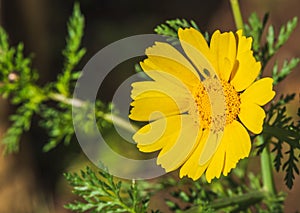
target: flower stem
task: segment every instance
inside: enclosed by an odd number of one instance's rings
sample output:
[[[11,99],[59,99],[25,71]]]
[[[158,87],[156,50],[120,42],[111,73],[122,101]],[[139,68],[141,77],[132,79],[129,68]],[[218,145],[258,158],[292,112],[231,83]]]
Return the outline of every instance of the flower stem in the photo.
[[[238,0],[230,0],[230,2],[234,18],[235,24],[237,29],[243,29],[244,24],[243,23],[243,19],[242,17],[240,8]]]
[[[263,151],[261,155],[261,168],[263,183],[264,190],[272,195],[276,195],[276,191],[274,182],[273,173],[273,169],[272,165],[271,154],[269,149],[269,145],[267,144]],[[264,143],[264,139],[262,135],[258,135],[257,138],[258,142],[260,145]]]

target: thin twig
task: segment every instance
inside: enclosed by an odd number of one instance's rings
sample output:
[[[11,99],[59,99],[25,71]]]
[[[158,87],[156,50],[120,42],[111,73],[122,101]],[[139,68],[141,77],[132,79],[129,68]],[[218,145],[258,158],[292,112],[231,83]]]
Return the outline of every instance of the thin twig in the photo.
[[[137,127],[134,127],[131,123],[124,119],[116,115],[114,115],[111,113],[103,113],[101,116],[101,118],[113,124],[118,126],[127,131],[130,133],[135,133],[135,129],[137,129]],[[47,96],[52,100],[76,107],[82,107],[86,105],[87,103],[82,100],[75,98],[68,98],[61,94],[55,93],[51,93]]]

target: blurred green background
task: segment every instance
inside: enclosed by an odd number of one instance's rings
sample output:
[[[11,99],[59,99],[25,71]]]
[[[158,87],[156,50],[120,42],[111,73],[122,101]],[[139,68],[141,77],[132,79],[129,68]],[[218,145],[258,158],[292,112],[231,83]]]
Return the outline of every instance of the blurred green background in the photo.
[[[32,130],[22,138],[20,153],[0,158],[0,212],[21,213],[33,212],[60,213],[69,212],[61,207],[68,201],[73,199],[70,190],[63,178],[62,173],[68,171],[81,169],[87,161],[76,141],[69,146],[61,145],[48,153],[42,153],[42,147],[47,140],[43,131],[37,126],[38,118],[34,118]],[[180,18],[193,19],[203,31],[211,32],[217,29],[224,31],[235,29],[230,7],[229,0],[220,0],[200,1],[186,0],[160,1],[156,0],[148,1],[133,0],[129,1],[115,0],[85,0],[80,2],[82,12],[86,19],[85,35],[83,39],[83,44],[87,49],[87,53],[79,67],[80,69],[100,49],[113,42],[131,35],[152,33],[155,26],[164,22],[169,19]],[[74,1],[70,0],[0,0],[0,23],[8,32],[10,36],[10,43],[14,45],[21,41],[25,43],[25,50],[27,54],[33,53],[34,59],[33,67],[40,71],[40,84],[54,80],[61,69],[63,62],[61,51],[65,46],[66,23],[72,12]],[[295,16],[300,16],[300,0],[294,0],[285,1],[279,0],[254,0],[250,1],[240,0],[243,14],[245,19],[254,11],[258,13],[261,18],[265,12],[270,12],[270,20],[278,33],[279,26]],[[299,197],[300,193],[300,178],[297,176],[293,190],[287,190],[283,183],[283,174],[274,173],[278,190],[284,190],[288,195],[285,204],[285,212],[291,212],[300,211]],[[275,57],[281,61],[292,56],[300,56],[300,27],[298,27],[290,40]],[[299,66],[282,84],[275,88],[278,94],[283,93],[299,92],[300,78]],[[0,135],[9,127],[8,116],[14,109],[10,107],[7,101],[0,99]],[[104,99],[109,100],[112,93],[112,88],[116,87],[119,78],[117,73],[102,91]],[[294,114],[299,106],[299,97],[289,106],[289,113]],[[129,63],[121,68],[125,72],[133,72],[133,65]],[[251,163],[256,164],[256,159],[252,159]]]

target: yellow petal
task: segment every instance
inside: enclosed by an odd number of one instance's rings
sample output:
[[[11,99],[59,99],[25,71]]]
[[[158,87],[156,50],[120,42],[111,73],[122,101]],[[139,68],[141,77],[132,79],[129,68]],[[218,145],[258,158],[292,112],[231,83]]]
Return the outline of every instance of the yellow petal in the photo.
[[[272,82],[273,84],[273,79],[271,78],[263,78],[255,82],[249,87],[240,95],[242,103],[243,102],[250,102],[255,103],[261,106],[265,105],[267,103],[275,96],[275,92],[271,89],[273,88]]]
[[[245,35],[244,37],[243,34],[242,30],[238,30],[236,33],[238,42],[238,54],[240,54],[244,52],[246,52],[250,50],[251,50],[252,46],[252,37],[248,37],[248,39]]]
[[[196,162],[200,160],[197,158],[196,154],[193,154],[193,156],[189,158],[185,164],[181,167],[180,172],[180,178],[185,177],[183,176],[188,176],[188,177],[193,179],[194,181],[199,179],[203,174],[206,170],[211,160],[205,164],[201,166]],[[198,151],[194,153],[199,153],[199,151]],[[198,156],[199,158],[199,154]]]
[[[185,99],[179,100],[180,99],[175,100],[163,94],[157,92],[154,94],[158,94],[159,95],[153,97],[139,98],[131,103],[133,107],[130,112],[129,118],[133,120],[140,121],[147,121],[156,120],[166,116],[177,115],[186,112],[189,108],[189,104]]]
[[[211,158],[214,155],[220,144],[222,139],[223,133],[222,131],[215,132],[213,131],[209,131],[209,134],[206,141],[203,143],[205,143],[201,154],[200,153],[200,157],[199,164],[202,165],[206,164]]]
[[[225,143],[222,141],[220,145],[214,154],[212,158],[211,162],[208,166],[206,173],[206,180],[207,180],[209,184],[214,177],[219,178],[223,169],[224,165],[225,157],[225,153],[226,143]]]
[[[230,124],[225,127],[224,136],[223,135],[222,143],[226,144],[226,153],[225,164],[224,168],[223,173],[226,177],[229,172],[230,172],[232,168],[235,168],[237,163],[239,160],[249,156],[251,145],[250,137],[246,129],[237,121],[232,121],[234,122]]]
[[[210,49],[214,59],[215,63],[213,64],[216,71],[221,79],[228,81],[231,74],[232,70],[235,65],[236,61],[236,39],[233,33],[232,32],[220,33],[220,31],[216,31],[212,36],[210,45]]]
[[[194,180],[196,180],[200,178],[207,168],[207,167],[211,161],[210,159],[206,164],[202,165],[199,164],[200,156],[201,152],[202,154],[203,147],[206,141],[209,134],[209,131],[205,130],[204,131],[200,140],[199,141],[195,150],[180,169],[180,177],[187,176],[193,179]]]
[[[192,47],[196,48],[199,51],[209,59],[211,55],[207,42],[201,33],[197,30],[193,28],[188,28],[184,29],[180,28],[178,31],[178,36],[180,40],[180,41],[184,41],[184,43],[188,44]],[[185,46],[185,44],[182,45]]]
[[[139,121],[148,121],[158,119],[164,116],[167,116],[179,114],[187,112],[190,106],[190,103],[193,103],[193,97],[191,93],[187,87],[182,82],[175,79],[168,73],[160,73],[156,71],[150,71],[148,72],[153,73],[157,81],[137,82],[132,84],[133,89],[132,90],[131,96],[134,101],[130,104],[134,107],[131,110],[129,117],[134,120]],[[150,120],[150,115],[152,117]],[[154,114],[152,113],[157,112]]]
[[[238,44],[236,60],[237,58],[237,64],[231,76],[231,83],[235,88],[238,92],[242,91],[249,87],[254,81],[257,77],[260,71],[261,67],[261,66],[260,62],[256,62],[256,60],[253,55],[253,53],[251,49],[252,40],[243,36],[241,31],[238,31],[237,35],[238,39]]]
[[[136,82],[132,84],[131,98],[135,100],[139,98],[139,97],[143,97],[143,99],[146,95],[146,93],[151,96],[151,93],[157,93],[162,94],[165,96],[171,97],[172,99],[188,97],[192,96],[192,95],[190,91],[183,82],[177,79],[166,73],[160,73],[156,71],[150,71],[148,72],[156,78],[156,81],[150,81]]]
[[[189,87],[194,85],[199,82],[199,77],[193,66],[189,62],[184,56],[173,47],[166,43],[156,42],[155,45],[146,49],[146,54],[148,57],[148,59],[144,60],[141,64],[142,69],[152,78],[154,79],[153,73],[149,73],[148,71],[154,71],[165,72],[169,74],[175,78],[179,79],[183,82]]]
[[[178,31],[178,35],[180,40],[181,45],[184,51],[189,58],[197,69],[197,71],[204,77],[213,76],[217,73],[216,72],[214,68],[211,63],[212,63],[213,58],[211,53],[208,47],[207,43],[201,33],[194,29],[193,28],[183,29],[180,28]],[[206,73],[208,72],[209,74]]]
[[[175,142],[178,137],[179,133],[179,131],[174,131],[174,129],[177,129],[181,124],[181,116],[171,116],[171,117],[160,119],[152,122],[144,126],[136,132],[136,133],[133,137],[134,141],[137,143],[137,147],[141,150],[139,151],[148,152],[153,152],[161,149],[165,146],[172,146]]]
[[[197,145],[198,141],[202,134],[201,128],[195,124],[193,116],[187,115],[181,115],[181,125],[180,125],[173,129],[173,131],[178,131],[179,135],[173,146],[165,146],[159,154],[157,161],[157,163],[161,165],[167,172],[172,171],[176,169],[182,165],[189,157]]]
[[[240,112],[238,116],[244,125],[251,131],[255,134],[258,134],[262,132],[263,126],[263,122],[265,117],[265,113],[263,109],[261,107],[254,103],[248,102],[241,102],[240,108]]]

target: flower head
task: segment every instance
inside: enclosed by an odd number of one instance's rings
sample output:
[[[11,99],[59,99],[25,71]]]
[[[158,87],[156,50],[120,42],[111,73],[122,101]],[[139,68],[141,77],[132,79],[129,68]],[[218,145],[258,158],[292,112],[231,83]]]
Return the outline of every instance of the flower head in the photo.
[[[149,123],[137,131],[133,138],[136,142],[139,149],[144,152],[152,152],[160,150],[157,161],[167,172],[180,168],[180,177],[187,176],[195,180],[205,172],[208,183],[215,177],[219,178],[222,172],[225,177],[236,165],[239,160],[249,156],[251,145],[250,136],[245,128],[258,135],[262,130],[265,113],[262,107],[274,97],[275,93],[272,89],[272,78],[265,78],[255,81],[261,69],[261,64],[255,60],[251,49],[252,39],[242,35],[242,31],[221,33],[217,31],[213,33],[209,46],[200,32],[192,28],[178,30],[178,35],[184,55],[170,44],[159,42],[146,50],[147,59],[140,63],[143,70],[153,81],[136,82],[132,84],[132,109],[129,116],[132,120],[141,121],[149,121]]]

